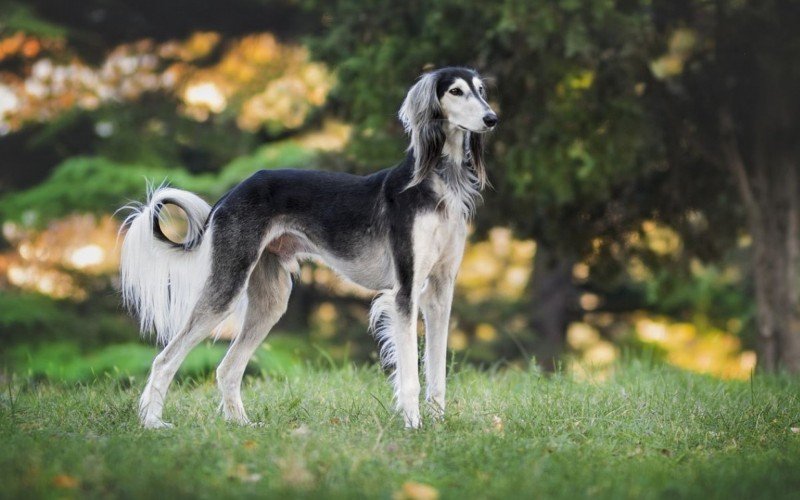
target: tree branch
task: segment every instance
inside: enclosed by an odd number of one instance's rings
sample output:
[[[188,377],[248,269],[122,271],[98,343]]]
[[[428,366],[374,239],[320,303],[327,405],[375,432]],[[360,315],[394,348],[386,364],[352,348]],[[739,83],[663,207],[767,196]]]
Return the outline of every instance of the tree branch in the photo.
[[[745,163],[742,157],[735,133],[732,116],[729,110],[722,108],[719,113],[720,129],[720,146],[724,159],[724,164],[733,174],[741,197],[749,213],[756,221],[760,219],[760,207],[754,194]]]

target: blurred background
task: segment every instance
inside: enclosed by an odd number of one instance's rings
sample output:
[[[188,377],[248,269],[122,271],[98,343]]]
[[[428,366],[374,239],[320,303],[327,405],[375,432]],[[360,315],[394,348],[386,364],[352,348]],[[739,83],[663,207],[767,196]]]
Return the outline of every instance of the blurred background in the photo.
[[[800,4],[776,0],[509,0],[494,2],[463,0],[231,0],[224,2],[125,0],[0,0],[0,356],[4,373],[72,381],[104,376],[125,379],[145,374],[157,348],[138,338],[135,323],[122,310],[117,292],[119,207],[144,196],[146,179],[195,191],[211,202],[255,170],[286,167],[370,173],[400,161],[407,143],[395,114],[406,91],[422,71],[446,65],[473,66],[488,78],[490,99],[502,123],[490,139],[487,161],[492,184],[473,224],[456,294],[449,341],[452,363],[569,370],[586,377],[605,377],[621,357],[640,357],[723,378],[747,379],[755,369],[800,371],[800,322],[798,318],[798,181],[800,94]],[[371,293],[344,282],[327,269],[307,262],[299,274],[288,312],[250,366],[256,373],[281,374],[312,361],[332,366],[375,361],[376,347],[365,326]],[[225,338],[196,349],[182,374],[209,373],[225,351]],[[181,237],[180,214],[174,214],[173,237]]]

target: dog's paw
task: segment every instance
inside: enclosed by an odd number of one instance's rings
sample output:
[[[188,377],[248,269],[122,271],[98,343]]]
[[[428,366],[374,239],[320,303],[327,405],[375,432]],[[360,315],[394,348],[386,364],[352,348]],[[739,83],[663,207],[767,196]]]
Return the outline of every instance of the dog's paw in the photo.
[[[419,429],[422,425],[422,421],[418,409],[415,411],[403,412],[404,424],[405,429]]]
[[[145,417],[141,422],[142,426],[147,429],[169,429],[174,427],[174,425],[170,423],[164,421],[159,418],[151,417]]]
[[[252,424],[245,411],[243,406],[234,404],[228,405],[223,403],[222,408],[225,421],[229,423],[244,426],[250,426]]]

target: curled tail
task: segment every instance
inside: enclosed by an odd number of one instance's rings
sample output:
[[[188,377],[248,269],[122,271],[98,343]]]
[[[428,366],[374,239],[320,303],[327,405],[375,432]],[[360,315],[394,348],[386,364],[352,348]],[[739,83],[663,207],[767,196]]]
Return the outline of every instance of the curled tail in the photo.
[[[138,206],[131,207],[134,211],[122,225],[128,229],[122,246],[120,271],[123,302],[139,319],[142,335],[155,331],[158,342],[164,345],[185,326],[209,274],[211,246],[209,236],[206,232],[206,223],[212,208],[196,194],[174,188],[162,187],[151,192],[146,203]],[[188,220],[187,236],[183,243],[173,242],[164,235],[159,224],[161,209],[167,204],[174,204],[184,211]]]

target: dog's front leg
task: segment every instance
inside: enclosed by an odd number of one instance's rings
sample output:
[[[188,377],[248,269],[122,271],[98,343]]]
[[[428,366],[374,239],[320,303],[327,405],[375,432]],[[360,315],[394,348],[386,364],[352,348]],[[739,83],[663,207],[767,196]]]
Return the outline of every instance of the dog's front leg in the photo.
[[[406,428],[417,428],[421,425],[419,405],[420,386],[418,366],[417,333],[418,301],[411,290],[404,290],[400,289],[396,297],[397,324],[395,330],[396,370],[394,377],[394,383],[397,408],[403,417]]]
[[[455,277],[453,273],[448,272],[430,276],[429,283],[420,299],[425,325],[425,359],[426,399],[434,416],[441,419],[444,415],[445,407],[445,390],[448,332]]]

